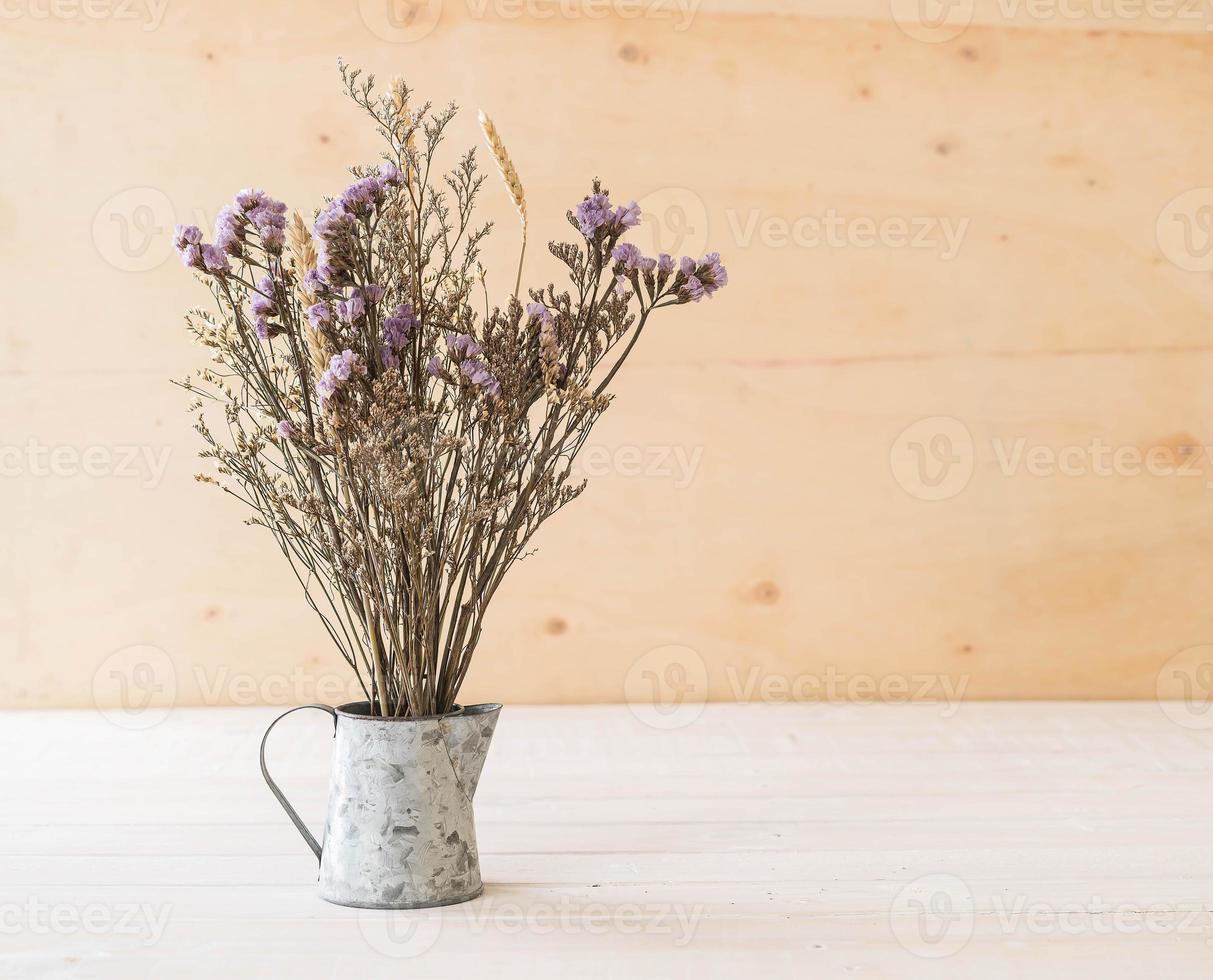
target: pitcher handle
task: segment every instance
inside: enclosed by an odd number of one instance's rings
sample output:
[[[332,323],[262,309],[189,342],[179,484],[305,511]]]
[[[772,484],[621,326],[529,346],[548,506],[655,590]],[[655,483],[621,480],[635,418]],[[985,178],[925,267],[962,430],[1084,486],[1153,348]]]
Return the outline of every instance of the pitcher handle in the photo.
[[[289,709],[273,721],[266,730],[260,745],[260,762],[262,774],[268,786],[296,828],[303,837],[319,861],[322,853],[322,845],[317,841],[271,777],[266,766],[265,755],[266,744],[270,733],[279,722],[293,712],[307,708],[323,710],[332,716],[335,736],[337,721],[336,711],[331,706],[320,704],[310,704]]]

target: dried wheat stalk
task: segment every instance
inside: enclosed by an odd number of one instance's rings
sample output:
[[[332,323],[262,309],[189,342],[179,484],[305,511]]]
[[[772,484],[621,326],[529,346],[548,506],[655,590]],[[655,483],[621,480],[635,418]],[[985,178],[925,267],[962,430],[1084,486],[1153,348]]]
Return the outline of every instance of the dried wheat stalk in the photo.
[[[317,252],[311,233],[298,211],[292,213],[292,218],[288,228],[288,244],[296,271],[296,289],[302,306],[305,310],[316,302],[316,297],[308,288],[305,281],[307,273],[316,268]],[[315,379],[321,377],[327,369],[332,354],[324,337],[305,320],[303,324],[303,330]]]
[[[528,220],[525,192],[516,169],[494,124],[484,111],[480,110],[478,118],[486,139],[492,152],[500,174],[510,194],[521,221],[522,229],[522,246],[520,256],[518,273],[514,295],[517,296],[519,290],[523,260],[525,254]]]

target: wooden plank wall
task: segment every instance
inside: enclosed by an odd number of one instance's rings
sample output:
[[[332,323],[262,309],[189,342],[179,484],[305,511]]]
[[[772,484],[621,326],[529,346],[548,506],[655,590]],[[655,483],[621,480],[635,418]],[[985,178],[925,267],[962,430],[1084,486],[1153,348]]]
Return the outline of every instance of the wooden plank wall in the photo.
[[[498,599],[467,696],[508,701],[615,701],[649,688],[714,697],[900,696],[920,683],[978,698],[1147,697],[1185,682],[1168,663],[1206,664],[1200,645],[1213,642],[1209,371],[1213,370],[1213,132],[1207,122],[1213,67],[1210,11],[1186,4],[993,0],[955,4],[938,27],[909,2],[518,3],[508,0],[312,2],[21,0],[0,21],[4,178],[0,186],[2,497],[0,705],[110,704],[143,689],[181,704],[335,700],[344,675],[272,548],[225,499],[193,483],[195,442],[178,392],[167,383],[199,361],[179,317],[206,297],[169,252],[173,221],[208,223],[235,189],[255,182],[304,210],[341,186],[346,164],[375,158],[374,135],[338,91],[337,55],[386,76],[402,72],[426,96],[464,105],[452,146],[477,142],[476,107],[493,114],[524,177],[537,240],[566,233],[563,214],[595,173],[654,215],[640,241],[724,253],[733,283],[716,301],[672,314],[650,332],[593,442],[587,495],[552,522]],[[493,185],[485,206],[501,222],[487,256],[504,292],[516,245],[507,200]],[[532,282],[557,275],[553,261],[533,248]]]

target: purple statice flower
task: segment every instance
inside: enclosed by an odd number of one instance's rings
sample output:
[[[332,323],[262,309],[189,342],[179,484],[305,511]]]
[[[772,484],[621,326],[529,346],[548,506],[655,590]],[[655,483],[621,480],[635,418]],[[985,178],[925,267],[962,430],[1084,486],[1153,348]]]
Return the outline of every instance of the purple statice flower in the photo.
[[[632,228],[639,224],[641,219],[641,210],[636,202],[632,201],[627,205],[622,205],[616,208],[612,216],[614,227],[620,231]]]
[[[339,234],[346,234],[353,226],[353,217],[348,213],[340,200],[334,200],[319,214],[314,224],[314,233],[320,240],[328,240]]]
[[[367,303],[378,303],[383,297],[385,291],[382,286],[375,284],[368,284],[360,288]]]
[[[383,185],[394,187],[399,186],[403,181],[403,173],[396,165],[389,162],[382,163],[378,170],[378,175],[379,179]]]
[[[383,342],[395,350],[402,348],[409,340],[418,324],[418,319],[414,316],[412,306],[408,304],[398,304],[393,311],[391,316],[385,318],[383,325]]]
[[[254,188],[245,188],[238,192],[235,197],[236,204],[244,211],[249,211],[257,207],[266,196],[264,191]]]
[[[366,367],[362,365],[360,357],[351,350],[347,349],[340,354],[333,355],[330,361],[328,371],[332,373],[336,380],[345,381],[355,374],[362,375],[366,373]]]
[[[266,251],[276,255],[281,254],[285,243],[285,230],[274,227],[267,227],[261,233],[261,242]]]
[[[481,361],[474,358],[468,358],[463,361],[460,366],[461,373],[474,385],[489,394],[495,396],[500,395],[501,387],[499,382]]]
[[[640,250],[636,245],[629,243],[620,243],[612,249],[611,258],[618,263],[622,263],[623,267],[629,271],[634,271],[640,268],[640,264],[644,258]]]
[[[328,324],[331,320],[332,314],[327,304],[321,302],[309,306],[306,311],[309,322],[313,328],[319,329],[322,325]]]
[[[204,269],[202,251],[202,232],[197,226],[177,224],[175,229],[173,245],[180,255],[183,263],[187,267]]]
[[[258,338],[264,341],[269,339],[271,335],[271,325],[264,315],[257,315],[254,319],[254,329]]]
[[[255,189],[245,189],[236,195],[236,203],[243,213],[242,217],[251,222],[261,239],[262,247],[273,254],[280,254],[285,243],[286,205],[268,196],[262,191]],[[238,240],[239,236],[236,232],[244,230],[242,224],[238,229],[232,217],[224,218],[225,227],[231,228],[232,236],[228,236],[228,241],[233,236]]]
[[[622,274],[617,274],[615,280],[614,291],[616,295],[621,297],[626,296],[630,288],[630,283],[626,276]]]
[[[317,383],[317,390],[323,404],[328,402],[352,376],[366,376],[366,367],[359,356],[347,348],[340,354],[333,355],[327,369]]]
[[[348,213],[339,199],[331,202],[317,218],[313,230],[318,243],[318,278],[326,284],[340,284],[347,281],[348,259],[350,252],[350,241],[355,225],[355,218]]]
[[[551,312],[545,305],[535,302],[530,302],[525,309],[528,316],[536,318],[542,326],[552,326],[554,322]]]
[[[349,213],[358,217],[365,217],[371,214],[382,200],[384,195],[384,185],[379,176],[367,176],[356,181],[343,192],[339,200],[344,209]]]
[[[202,245],[201,250],[202,263],[206,271],[218,274],[223,274],[231,271],[230,265],[227,254],[219,245]]]
[[[426,369],[428,374],[433,377],[440,377],[442,373],[441,358],[435,354],[430,357],[427,362]]]
[[[700,302],[707,294],[700,280],[696,276],[692,275],[687,277],[682,289],[687,299],[693,302]]]
[[[173,245],[179,251],[183,250],[187,245],[194,244],[200,244],[202,241],[202,232],[197,226],[191,225],[176,224],[175,229]]]
[[[639,224],[641,216],[640,208],[635,201],[617,207],[613,209],[607,194],[599,192],[586,197],[575,209],[575,216],[582,234],[588,239],[592,239],[601,230],[605,229],[608,233],[617,235]]]
[[[275,285],[273,280],[268,274],[260,278],[257,283],[257,292],[252,299],[251,306],[253,313],[259,317],[270,317],[276,315],[277,309],[274,300]]]
[[[588,239],[593,238],[600,228],[612,219],[611,205],[608,196],[604,193],[597,193],[587,197],[575,207],[575,216],[582,234]]]
[[[289,420],[283,420],[278,422],[275,430],[278,437],[282,439],[294,439],[297,433],[295,429]]]
[[[697,276],[701,281],[708,296],[728,284],[728,277],[727,270],[721,262],[719,253],[709,253],[702,260]]]
[[[448,333],[445,338],[450,356],[456,359],[472,358],[482,353],[482,348],[469,334],[462,334]]]
[[[258,204],[247,212],[248,216],[261,235],[270,229],[285,229],[286,221],[286,205],[266,195],[262,197]]]
[[[230,205],[225,205],[220,211],[217,217],[215,231],[215,245],[230,255],[239,255],[242,249],[244,233],[247,222],[242,212]]]
[[[392,315],[384,319],[383,328],[383,341],[381,349],[381,360],[387,368],[396,368],[399,364],[399,353],[409,341],[418,322],[414,316],[412,306],[408,304],[397,304]]]
[[[673,257],[667,253],[660,253],[657,262],[657,269],[660,274],[667,275],[673,272],[675,267],[675,263]]]
[[[327,294],[329,289],[328,285],[316,269],[309,269],[304,277],[303,284],[306,291],[316,296],[323,296]]]
[[[710,297],[719,289],[728,284],[727,270],[720,261],[719,253],[710,253],[697,263],[689,257],[683,257],[680,263],[680,273],[686,279],[679,289],[681,302],[699,302],[705,297]]]
[[[366,305],[361,290],[355,288],[347,299],[340,301],[336,304],[337,315],[349,323],[354,323],[361,319],[365,314]]]

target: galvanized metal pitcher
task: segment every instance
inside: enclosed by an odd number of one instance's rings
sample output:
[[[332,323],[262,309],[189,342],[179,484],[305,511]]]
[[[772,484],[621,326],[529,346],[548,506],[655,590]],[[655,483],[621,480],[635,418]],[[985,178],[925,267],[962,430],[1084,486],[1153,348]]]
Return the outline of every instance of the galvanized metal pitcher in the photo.
[[[373,717],[368,701],[333,708],[325,705],[302,706],[326,711],[334,718],[335,744],[328,810],[323,845],[318,843],[268,773],[265,761],[266,740],[276,723],[300,707],[286,712],[269,725],[261,744],[261,769],[266,782],[320,862],[319,888],[322,899],[344,906],[383,909],[416,909],[453,904],[473,899],[482,892],[472,801],[502,705],[489,703],[456,709],[446,715],[412,719]]]

